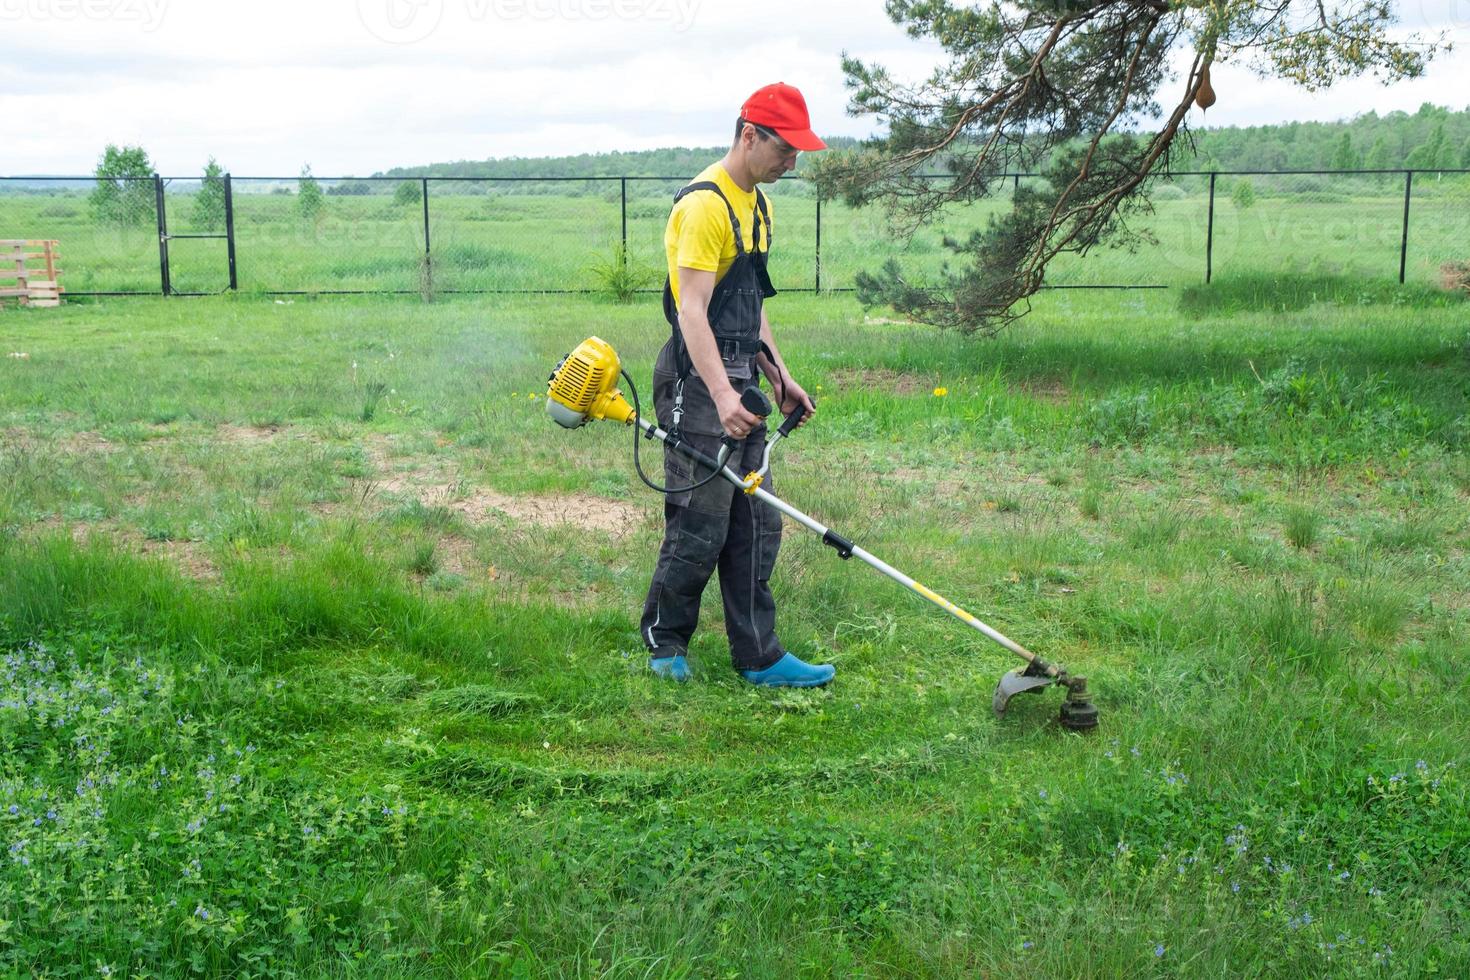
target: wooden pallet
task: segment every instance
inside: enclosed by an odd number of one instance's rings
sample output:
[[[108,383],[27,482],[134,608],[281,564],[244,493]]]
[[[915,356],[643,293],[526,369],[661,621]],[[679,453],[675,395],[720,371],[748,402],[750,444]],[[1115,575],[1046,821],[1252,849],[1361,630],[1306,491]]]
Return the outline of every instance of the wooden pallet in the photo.
[[[57,265],[59,254],[58,242],[54,240],[0,240],[0,299],[14,298],[21,306],[54,307],[61,305],[61,294],[64,290],[59,281],[60,270]]]

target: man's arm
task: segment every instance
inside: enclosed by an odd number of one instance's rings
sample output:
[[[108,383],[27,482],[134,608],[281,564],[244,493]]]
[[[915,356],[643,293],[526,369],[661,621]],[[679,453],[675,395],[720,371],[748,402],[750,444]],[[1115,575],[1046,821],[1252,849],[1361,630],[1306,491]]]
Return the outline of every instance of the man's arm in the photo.
[[[707,316],[716,276],[714,272],[678,266],[680,296],[679,325],[684,342],[694,366],[712,395],[723,427],[728,434],[743,439],[761,420],[740,405],[740,395],[730,383]],[[763,336],[766,331],[763,317]]]
[[[770,382],[780,401],[779,410],[783,416],[801,406],[806,409],[798,426],[805,424],[816,410],[811,398],[789,373],[776,345],[768,318],[763,307],[761,314],[760,338],[770,349],[776,357],[776,364],[763,352],[757,356],[757,364]]]

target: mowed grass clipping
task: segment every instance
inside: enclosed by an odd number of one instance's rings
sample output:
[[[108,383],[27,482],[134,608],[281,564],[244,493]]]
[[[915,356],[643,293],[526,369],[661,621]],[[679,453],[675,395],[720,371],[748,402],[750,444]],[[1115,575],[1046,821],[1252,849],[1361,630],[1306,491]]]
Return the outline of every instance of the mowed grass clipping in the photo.
[[[786,645],[840,669],[826,691],[770,692],[747,687],[730,671],[713,590],[692,653],[695,683],[674,687],[650,676],[635,624],[661,531],[661,500],[632,473],[630,431],[602,423],[565,432],[542,411],[546,375],[561,355],[592,333],[612,341],[643,390],[665,330],[656,306],[561,298],[110,301],[1,315],[0,390],[0,968],[23,975],[786,976],[1462,975],[1470,969],[1466,793],[1470,353],[1462,303],[1258,303],[1256,284],[1219,306],[1164,294],[1048,294],[1031,317],[991,342],[871,318],[845,300],[780,297],[770,307],[782,350],[820,409],[776,456],[781,495],[1032,648],[1090,677],[1103,725],[1087,737],[1058,728],[1055,691],[1018,700],[1000,722],[988,710],[995,679],[1016,662],[996,646],[789,524],[775,581]]]

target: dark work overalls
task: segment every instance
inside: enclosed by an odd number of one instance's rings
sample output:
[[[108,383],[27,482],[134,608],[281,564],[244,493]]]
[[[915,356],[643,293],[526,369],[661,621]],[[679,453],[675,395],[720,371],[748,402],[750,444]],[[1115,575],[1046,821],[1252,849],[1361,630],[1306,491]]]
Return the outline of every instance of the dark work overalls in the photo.
[[[769,583],[780,545],[781,515],[719,476],[695,490],[665,496],[665,534],[641,619],[641,634],[653,657],[684,655],[696,627],[702,593],[712,573],[718,569],[727,633],[735,669],[760,670],[776,662],[785,652],[774,630],[775,606]],[[760,247],[763,227],[769,249],[770,221],[764,196],[757,190],[757,209],[752,212],[752,248],[745,250],[739,218],[717,184],[703,180],[680,189],[674,203],[690,192],[716,193],[728,207],[737,256],[713,290],[707,314],[728,376],[738,393],[754,381],[757,355],[762,349],[760,330],[763,299],[775,294]],[[660,426],[679,435],[708,456],[717,457],[724,432],[710,390],[694,370],[684,344],[670,284],[666,280],[663,307],[673,333],[656,360],[653,381],[655,408]],[[755,427],[730,457],[727,465],[741,476],[760,467],[767,429],[764,424]],[[666,485],[688,486],[709,476],[709,469],[665,448]],[[774,489],[769,472],[761,486]]]

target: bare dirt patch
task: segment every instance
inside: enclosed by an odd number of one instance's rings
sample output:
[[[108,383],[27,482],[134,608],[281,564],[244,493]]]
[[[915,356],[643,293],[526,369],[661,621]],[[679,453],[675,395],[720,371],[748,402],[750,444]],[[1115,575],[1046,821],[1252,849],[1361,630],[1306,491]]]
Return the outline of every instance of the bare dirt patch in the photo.
[[[854,389],[864,389],[903,395],[931,391],[935,384],[935,379],[928,376],[900,372],[889,369],[840,369],[832,373],[831,379],[834,387]]]
[[[284,426],[242,426],[224,422],[214,428],[214,441],[237,445],[258,445],[268,443],[285,433]]]
[[[122,448],[120,444],[111,441],[94,431],[83,431],[51,436],[41,435],[29,428],[13,427],[0,432],[0,446],[27,451],[42,449],[58,450],[67,454],[96,454],[112,452]]]
[[[467,579],[485,577],[491,577],[491,568],[483,563],[477,561],[473,553],[474,543],[462,537],[447,535],[438,539],[435,546],[435,553],[440,569],[445,572],[460,575]]]
[[[165,558],[187,576],[198,581],[211,582],[219,580],[219,570],[213,562],[204,552],[203,546],[199,542],[185,541],[155,541],[132,535],[121,535],[116,539],[136,549],[141,554]]]
[[[379,494],[400,499],[413,497],[425,506],[442,506],[459,513],[473,526],[485,524],[499,513],[521,522],[545,526],[567,524],[617,535],[631,533],[645,517],[642,509],[630,503],[582,493],[538,496],[505,494],[486,488],[467,489],[462,485],[442,483],[415,483],[403,477],[395,477],[381,482]]]
[[[956,496],[970,488],[968,483],[952,475],[948,475],[935,468],[900,467],[883,476],[902,483],[920,484],[928,488],[934,497]]]
[[[1014,383],[1013,389],[1034,399],[1055,404],[1065,404],[1071,400],[1071,392],[1062,380],[1055,378],[1027,378]]]
[[[443,506],[463,516],[473,526],[483,525],[499,514],[524,523],[545,526],[567,524],[617,535],[632,533],[645,518],[644,509],[626,501],[614,500],[585,493],[521,495],[504,493],[459,479],[452,461],[442,457],[394,454],[395,444],[385,439],[364,440],[363,448],[375,470],[380,474],[371,486],[374,496],[396,500],[416,499],[426,507]]]
[[[218,568],[207,555],[205,547],[201,542],[178,540],[161,541],[148,539],[139,531],[110,520],[92,523],[72,523],[53,517],[36,523],[33,527],[34,533],[62,532],[68,534],[73,542],[82,545],[95,538],[109,542],[120,550],[135,555],[158,557],[167,561],[189,578],[203,582],[215,582],[221,577]]]
[[[1022,489],[1048,495],[1056,492],[1044,474],[1020,468],[1000,453],[984,456],[970,456],[960,459],[956,465],[903,466],[895,468],[888,476],[904,482],[927,484],[935,488],[935,494],[955,495],[964,492],[1000,497]]]

